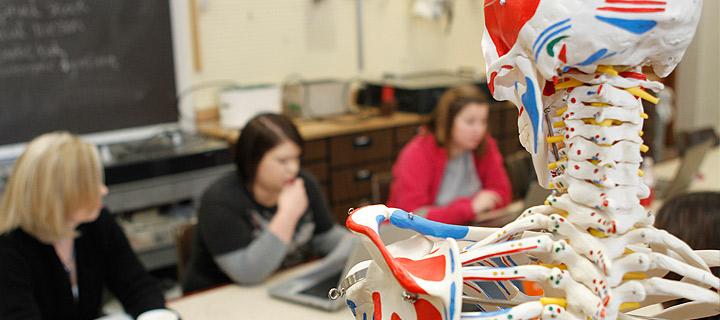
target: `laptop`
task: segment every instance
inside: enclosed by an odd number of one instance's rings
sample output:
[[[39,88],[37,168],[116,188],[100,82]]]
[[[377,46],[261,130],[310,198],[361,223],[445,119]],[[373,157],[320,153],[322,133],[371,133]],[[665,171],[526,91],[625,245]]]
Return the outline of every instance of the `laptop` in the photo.
[[[709,139],[705,141],[687,148],[685,153],[680,161],[680,165],[677,170],[674,177],[671,181],[663,180],[658,180],[655,186],[660,196],[665,199],[669,199],[673,197],[687,192],[694,178],[697,174],[707,152],[711,149],[714,144],[713,140]]]
[[[328,311],[335,311],[345,307],[345,299],[330,300],[327,293],[333,288],[337,288],[342,280],[350,269],[359,262],[372,259],[357,237],[350,237],[338,245],[332,252],[322,259],[318,265],[303,273],[287,280],[274,285],[267,290],[271,297]],[[398,228],[388,224],[383,224],[380,228],[380,236],[384,243],[388,245],[397,241],[406,239],[415,234],[413,231]]]

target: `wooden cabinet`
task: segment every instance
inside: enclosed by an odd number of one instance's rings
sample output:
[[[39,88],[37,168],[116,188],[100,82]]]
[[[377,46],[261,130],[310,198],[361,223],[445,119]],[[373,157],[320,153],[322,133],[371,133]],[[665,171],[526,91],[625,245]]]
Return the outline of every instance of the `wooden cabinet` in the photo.
[[[360,164],[366,162],[389,158],[392,154],[394,141],[393,136],[393,129],[384,129],[343,136],[335,137],[329,139],[330,151],[330,164],[334,167],[339,167]]]
[[[417,133],[420,126],[427,121],[427,116],[411,113],[397,112],[389,116],[376,116],[377,109],[372,108],[357,114],[343,115],[331,118],[319,120],[298,119],[294,121],[305,142],[303,147],[302,168],[314,175],[320,184],[339,223],[344,224],[348,209],[368,204],[371,200],[373,177],[387,177],[400,150]],[[213,116],[204,116],[205,121],[197,127],[201,133],[214,137],[225,139],[233,145],[238,137],[238,131],[220,127],[217,121],[212,121]]]
[[[363,130],[347,134],[320,138],[306,141],[303,159],[303,168],[315,175],[324,187],[331,208],[337,220],[342,223],[347,217],[348,209],[365,205],[371,203],[373,177],[380,174],[388,174],[391,170],[394,160],[402,147],[417,133],[420,122],[414,124],[394,126],[389,122],[390,127],[373,130]],[[321,158],[321,154],[327,155]]]
[[[333,168],[330,182],[332,186],[331,198],[334,203],[338,203],[356,200],[364,200],[360,202],[368,201],[371,194],[371,180],[374,175],[385,173],[390,171],[392,166],[392,160],[388,158],[377,162],[362,164],[358,164],[352,167],[346,168]]]
[[[420,126],[428,120],[427,116],[411,113],[397,112],[387,118],[374,115],[370,114],[345,115],[322,120],[294,120],[305,143],[303,149],[302,164],[303,168],[314,175],[322,186],[331,208],[340,224],[344,222],[349,208],[362,206],[371,202],[373,177],[383,177],[379,180],[389,183],[392,164],[403,146],[417,134]],[[512,103],[498,102],[490,105],[488,124],[488,130],[495,139],[502,154],[506,157],[523,149],[518,140],[517,123],[517,109]],[[233,143],[237,138],[237,131],[220,128],[217,123],[199,126],[200,131],[211,136],[224,138]],[[387,184],[378,187],[382,195],[387,194]]]

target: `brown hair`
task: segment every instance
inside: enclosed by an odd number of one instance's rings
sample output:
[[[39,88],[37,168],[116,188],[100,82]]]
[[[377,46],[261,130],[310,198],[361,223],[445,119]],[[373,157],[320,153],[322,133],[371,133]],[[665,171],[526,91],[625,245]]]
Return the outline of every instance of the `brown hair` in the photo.
[[[720,230],[720,192],[696,192],[677,196],[665,202],[656,216],[655,227],[665,230],[687,243],[693,250],[714,249],[720,242],[720,233],[716,230]],[[664,308],[687,302],[684,298],[661,303]],[[681,276],[672,272],[664,277],[673,280],[681,280]],[[715,277],[720,277],[720,267],[714,267],[710,269]],[[714,316],[701,319],[716,319]]]
[[[294,143],[302,149],[303,145],[303,141],[296,127],[288,117],[278,114],[264,113],[256,116],[249,120],[247,124],[240,130],[240,134],[235,146],[235,162],[238,173],[244,183],[253,183],[256,176],[257,168],[265,153],[284,141],[290,141]]]
[[[42,135],[32,140],[15,164],[0,203],[0,235],[19,228],[46,243],[51,243],[65,237],[74,236],[74,230],[68,229],[67,220],[68,216],[76,211],[94,204],[102,195],[100,189],[103,182],[102,166],[95,147],[66,132],[55,132]]]
[[[487,96],[476,85],[464,85],[451,88],[445,91],[440,97],[430,120],[427,125],[428,130],[435,138],[436,142],[439,146],[448,147],[454,121],[458,114],[469,104],[488,104]],[[475,151],[480,154],[484,151],[486,140],[485,138]]]
[[[656,217],[655,226],[671,233],[684,241],[695,250],[712,249],[720,243],[720,233],[716,230],[720,230],[720,192],[698,192],[680,195],[669,200],[663,204]]]

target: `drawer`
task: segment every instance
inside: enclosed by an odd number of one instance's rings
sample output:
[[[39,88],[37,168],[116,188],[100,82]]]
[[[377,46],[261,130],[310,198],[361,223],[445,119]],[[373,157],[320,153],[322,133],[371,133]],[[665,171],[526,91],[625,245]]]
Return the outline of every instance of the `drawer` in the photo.
[[[395,132],[396,132],[395,137],[395,144],[397,149],[400,149],[414,137],[418,132],[419,126],[413,125],[414,126],[409,126],[397,128]]]
[[[321,183],[326,183],[328,178],[327,167],[327,162],[315,162],[317,163],[304,164],[302,165],[303,169],[309,172]]]
[[[392,129],[385,129],[357,134],[330,138],[330,161],[332,167],[357,164],[374,160],[391,158],[393,146],[393,140]]]
[[[354,199],[365,198],[370,198],[371,192],[371,182],[373,174],[385,173],[391,170],[392,163],[388,161],[378,163],[334,171],[331,173],[332,203],[340,203]]]
[[[304,145],[302,158],[303,162],[319,160],[325,160],[327,157],[327,140],[323,139],[317,140],[306,141]]]

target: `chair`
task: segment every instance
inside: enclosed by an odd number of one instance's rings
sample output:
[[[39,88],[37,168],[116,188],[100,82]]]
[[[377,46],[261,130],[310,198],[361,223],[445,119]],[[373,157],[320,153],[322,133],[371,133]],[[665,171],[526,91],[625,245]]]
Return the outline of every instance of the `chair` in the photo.
[[[182,281],[186,271],[187,264],[191,256],[192,242],[195,227],[197,222],[193,221],[179,226],[176,231],[175,240],[177,259],[177,272],[178,280]]]
[[[371,178],[371,199],[372,203],[376,204],[385,203],[388,199],[390,187],[392,180],[392,172],[384,172],[382,173],[374,174]]]
[[[683,156],[687,151],[690,147],[700,144],[708,140],[712,140],[712,146],[716,146],[720,145],[720,138],[713,128],[709,127],[707,128],[703,128],[692,131],[679,133],[676,140],[677,140],[676,144],[680,155]]]
[[[505,158],[505,167],[511,184],[513,195],[513,200],[523,199],[526,195],[530,187],[530,184],[535,182],[535,175],[531,157],[529,153],[523,150],[511,154]]]
[[[660,198],[669,199],[687,192],[701,165],[708,151],[712,148],[714,141],[710,139],[703,140],[703,142],[687,147],[680,161],[680,165],[675,174],[674,178],[670,181],[657,181],[656,186]]]

